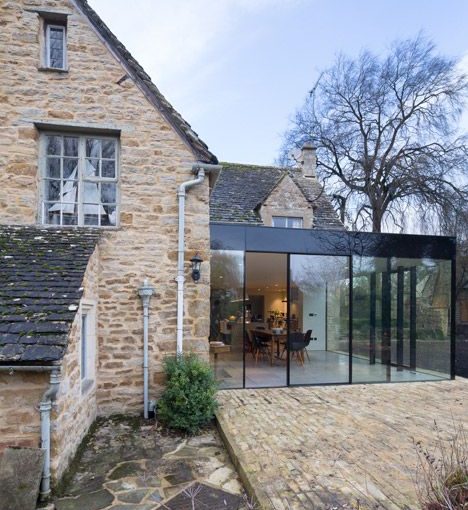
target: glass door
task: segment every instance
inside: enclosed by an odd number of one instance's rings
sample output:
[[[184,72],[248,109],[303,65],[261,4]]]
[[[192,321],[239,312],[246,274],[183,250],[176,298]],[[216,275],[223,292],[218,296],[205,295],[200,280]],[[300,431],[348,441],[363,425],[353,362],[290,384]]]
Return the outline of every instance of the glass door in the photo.
[[[276,253],[257,253],[247,252],[246,256],[245,271],[245,321],[244,340],[245,388],[287,386],[287,341],[288,319],[287,288],[287,255]]]

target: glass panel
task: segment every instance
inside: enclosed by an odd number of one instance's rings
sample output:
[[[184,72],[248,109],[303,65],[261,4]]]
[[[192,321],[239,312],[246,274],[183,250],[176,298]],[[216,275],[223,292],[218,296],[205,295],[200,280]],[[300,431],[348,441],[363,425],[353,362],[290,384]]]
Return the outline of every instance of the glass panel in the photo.
[[[60,199],[60,180],[47,180],[46,183],[45,198],[49,201],[59,201]]]
[[[50,155],[61,155],[62,137],[58,136],[47,136],[47,154]]]
[[[60,158],[53,157],[48,157],[46,161],[46,177],[48,177],[60,179],[61,177],[60,170],[60,166],[61,162]]]
[[[246,258],[245,335],[245,387],[262,387],[285,386],[287,382],[287,356],[285,347],[287,339],[287,255],[275,253],[247,253]]]
[[[288,226],[291,228],[302,228],[303,226],[303,219],[299,217],[292,217],[288,219]]]
[[[287,222],[285,217],[275,216],[273,216],[272,219],[272,225],[273,227],[284,228],[287,226]]]
[[[91,159],[93,160],[85,160],[84,178],[95,177],[99,177],[99,167],[100,161],[96,159]]]
[[[449,377],[450,371],[450,272],[451,262],[425,259],[380,258],[368,257],[353,257],[353,382],[407,381],[433,379]]]
[[[83,204],[84,225],[92,225],[94,226],[99,225],[99,216],[101,211],[104,212],[102,206],[98,204]]]
[[[74,157],[78,157],[78,140],[80,140],[76,137],[64,137],[64,155],[67,156]]]
[[[102,177],[111,178],[115,178],[115,163],[116,162],[112,161],[103,160],[101,163],[102,167]]]
[[[65,179],[76,180],[78,177],[78,160],[76,159],[64,158],[63,161],[63,178]]]
[[[49,27],[49,44],[50,62],[50,66],[56,68],[64,68],[64,29],[60,27]]]
[[[115,157],[115,141],[113,140],[103,140],[102,143],[102,156],[103,158],[114,159]]]
[[[345,383],[349,382],[349,277],[348,258],[336,256],[291,255],[290,292],[290,318],[290,384],[308,384]]]
[[[210,337],[210,359],[220,388],[243,388],[243,301],[244,265],[244,252],[236,251],[212,250],[211,255],[211,294],[210,298],[211,310]]]
[[[101,183],[101,202],[104,203],[115,203],[116,201],[116,184],[114,183]]]
[[[107,205],[103,205],[104,213],[102,213],[101,218],[101,226],[115,226],[116,224],[117,214],[116,205],[114,204],[105,204]]]
[[[86,140],[86,157],[93,158],[101,158],[101,140],[98,139],[88,138]]]

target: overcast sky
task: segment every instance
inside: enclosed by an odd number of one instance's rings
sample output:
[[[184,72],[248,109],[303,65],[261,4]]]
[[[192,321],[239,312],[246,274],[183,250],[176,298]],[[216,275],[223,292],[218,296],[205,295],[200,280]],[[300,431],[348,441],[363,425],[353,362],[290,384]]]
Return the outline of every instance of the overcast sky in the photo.
[[[98,13],[143,66],[160,90],[199,134],[221,161],[272,164],[278,155],[282,135],[295,111],[302,103],[320,70],[330,65],[337,53],[344,52],[353,56],[366,47],[382,53],[394,39],[412,37],[421,30],[435,41],[441,53],[462,58],[468,72],[468,0],[88,0]]]

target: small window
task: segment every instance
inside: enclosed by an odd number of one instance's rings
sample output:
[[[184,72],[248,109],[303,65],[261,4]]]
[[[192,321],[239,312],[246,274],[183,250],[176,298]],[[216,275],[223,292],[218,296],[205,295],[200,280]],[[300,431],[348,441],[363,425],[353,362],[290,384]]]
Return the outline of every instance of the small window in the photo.
[[[117,203],[118,193],[118,140],[113,138],[54,134],[43,135],[43,182],[42,223],[50,225],[107,226],[116,226],[118,221],[118,207]]]
[[[66,26],[45,22],[45,66],[52,69],[59,69],[63,70],[67,68],[66,61]]]
[[[81,387],[83,392],[93,385],[95,377],[96,344],[95,337],[95,307],[90,305],[83,305],[81,311],[80,351],[79,355]]]
[[[296,217],[276,216],[272,216],[272,226],[282,228],[303,228],[303,217]]]

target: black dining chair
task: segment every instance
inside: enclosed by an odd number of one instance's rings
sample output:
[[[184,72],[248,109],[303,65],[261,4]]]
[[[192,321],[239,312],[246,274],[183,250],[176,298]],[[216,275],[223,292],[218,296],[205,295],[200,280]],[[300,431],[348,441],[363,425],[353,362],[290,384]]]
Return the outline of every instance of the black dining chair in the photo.
[[[288,346],[289,344],[289,350],[292,359],[295,354],[298,364],[304,365],[304,351],[306,347],[305,336],[302,332],[294,332],[289,335]],[[287,348],[285,344],[281,357],[282,357]]]
[[[252,334],[252,344],[253,350],[252,352],[255,360],[255,364],[257,364],[258,360],[258,356],[260,352],[260,354],[268,356],[268,352],[269,346],[267,341],[262,336],[258,335],[254,332]]]
[[[304,338],[305,346],[305,350],[304,348],[307,357],[310,363],[310,358],[308,353],[307,348],[309,345],[311,340],[312,330],[313,329],[310,329],[306,331]]]

